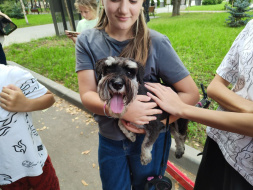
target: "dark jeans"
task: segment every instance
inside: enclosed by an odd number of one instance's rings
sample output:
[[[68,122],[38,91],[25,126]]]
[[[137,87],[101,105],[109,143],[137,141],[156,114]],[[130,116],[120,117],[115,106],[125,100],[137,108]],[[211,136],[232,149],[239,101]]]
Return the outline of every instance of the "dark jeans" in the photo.
[[[145,135],[137,135],[136,141],[132,142],[127,139],[121,141],[117,141],[111,140],[99,135],[99,149],[98,153],[99,159],[100,175],[102,182],[103,190],[131,190],[131,186],[133,190],[143,190],[146,182],[147,177],[160,175],[162,157],[163,153],[163,149],[164,143],[165,133],[161,133],[155,143],[153,147],[152,154],[152,162],[145,166],[141,165],[140,159],[141,145]],[[171,144],[171,138],[169,130],[167,133],[167,142],[165,154],[165,159],[168,160],[169,152]],[[166,164],[162,169],[162,173],[165,174]]]
[[[194,190],[252,190],[253,188],[233,167],[231,167],[225,159],[217,143],[209,137],[207,137],[203,153],[203,157],[199,167],[195,184]]]
[[[2,45],[0,42],[0,64],[2,64],[7,65],[6,58],[5,54],[2,47]]]

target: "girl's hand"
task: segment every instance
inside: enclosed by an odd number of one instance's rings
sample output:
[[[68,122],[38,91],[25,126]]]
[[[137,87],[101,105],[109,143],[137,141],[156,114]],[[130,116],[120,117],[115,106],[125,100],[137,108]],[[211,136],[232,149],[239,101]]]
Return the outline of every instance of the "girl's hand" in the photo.
[[[158,105],[154,102],[149,102],[151,98],[147,96],[143,95],[137,95],[136,99],[128,106],[127,112],[123,115],[122,119],[134,123],[138,125],[142,125],[147,124],[150,122],[148,121],[156,120],[156,117],[152,115],[163,113],[162,112],[162,110],[158,109],[153,109]]]
[[[158,83],[147,83],[146,82],[145,87],[156,95],[157,96],[155,96],[148,92],[147,95],[153,99],[160,107],[160,108],[169,113],[176,116],[180,116],[181,111],[182,111],[185,104],[182,101],[179,97],[177,93],[175,92],[169,87],[164,86]]]
[[[0,106],[4,109],[8,111],[15,112],[23,112],[28,105],[27,105],[29,100],[27,99],[21,90],[21,89],[14,85],[8,85],[7,87],[3,87],[2,91],[0,94]]]
[[[137,127],[131,124],[129,124],[131,123],[122,119],[121,121],[125,128],[130,131],[134,133],[142,134],[146,133],[144,129],[137,128]]]

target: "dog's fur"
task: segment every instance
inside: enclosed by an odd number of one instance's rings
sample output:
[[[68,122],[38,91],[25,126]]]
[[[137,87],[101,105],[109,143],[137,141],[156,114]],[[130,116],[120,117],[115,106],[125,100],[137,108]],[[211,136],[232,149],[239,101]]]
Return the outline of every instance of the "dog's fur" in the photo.
[[[112,117],[117,118],[121,118],[127,109],[127,105],[132,102],[135,98],[137,94],[147,95],[147,90],[144,86],[143,78],[144,74],[144,67],[139,63],[132,59],[125,58],[119,57],[109,57],[104,59],[100,60],[96,63],[96,73],[98,77],[98,87],[97,91],[101,100],[106,102],[109,108],[109,112]],[[168,113],[164,112],[162,114],[156,115],[157,120],[151,121],[143,126],[137,126],[137,127],[146,129],[146,134],[144,140],[142,144],[141,155],[141,161],[142,165],[147,165],[151,161],[152,157],[151,153],[154,143],[158,137],[161,130],[166,127],[160,121],[168,117]],[[176,150],[175,154],[177,158],[181,158],[184,153],[184,144],[186,137],[186,135],[188,120],[180,119],[171,125],[171,134],[174,136],[176,144]],[[136,135],[125,128],[120,119],[118,124],[120,128],[129,140],[130,139],[133,143],[136,139]],[[123,104],[120,110],[115,110],[114,105],[116,99],[112,100],[114,96],[117,96],[117,101],[120,100],[119,104]]]

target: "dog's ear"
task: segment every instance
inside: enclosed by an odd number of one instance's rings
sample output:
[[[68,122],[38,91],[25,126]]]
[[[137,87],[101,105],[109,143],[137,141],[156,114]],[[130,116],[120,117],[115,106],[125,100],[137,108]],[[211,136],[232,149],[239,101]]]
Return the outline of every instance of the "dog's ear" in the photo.
[[[137,62],[138,68],[137,79],[140,84],[143,84],[145,82],[143,80],[145,72],[145,68],[144,67],[141,63]]]
[[[98,81],[102,78],[103,70],[105,64],[105,60],[108,58],[103,58],[105,59],[101,59],[96,62],[95,67],[95,72],[97,77],[97,81]]]

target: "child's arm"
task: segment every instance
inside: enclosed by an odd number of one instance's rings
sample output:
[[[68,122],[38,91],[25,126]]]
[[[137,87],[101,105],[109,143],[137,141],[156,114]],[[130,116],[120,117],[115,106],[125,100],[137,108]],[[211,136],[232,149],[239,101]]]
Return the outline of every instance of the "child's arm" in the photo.
[[[9,86],[3,88],[2,92],[0,94],[0,106],[4,109],[8,111],[15,112],[29,112],[33,111],[42,110],[52,106],[55,101],[53,95],[50,91],[48,91],[43,95],[37,98],[33,99],[29,99],[25,96],[21,90],[21,89],[14,85],[7,85]]]
[[[228,111],[236,112],[249,113],[253,113],[253,102],[242,97],[237,94],[233,91],[226,87],[230,84],[230,83],[217,74],[214,78],[209,85],[207,89],[207,93],[209,97],[216,101],[220,106]]]
[[[189,105],[185,104],[173,90],[168,87],[163,86],[159,84],[151,83],[147,83],[146,86],[149,90],[153,92],[156,96],[149,93],[148,94],[163,110],[176,116],[198,122],[215,128],[245,135],[253,137],[253,113],[243,113],[231,112],[219,111],[204,109]]]

